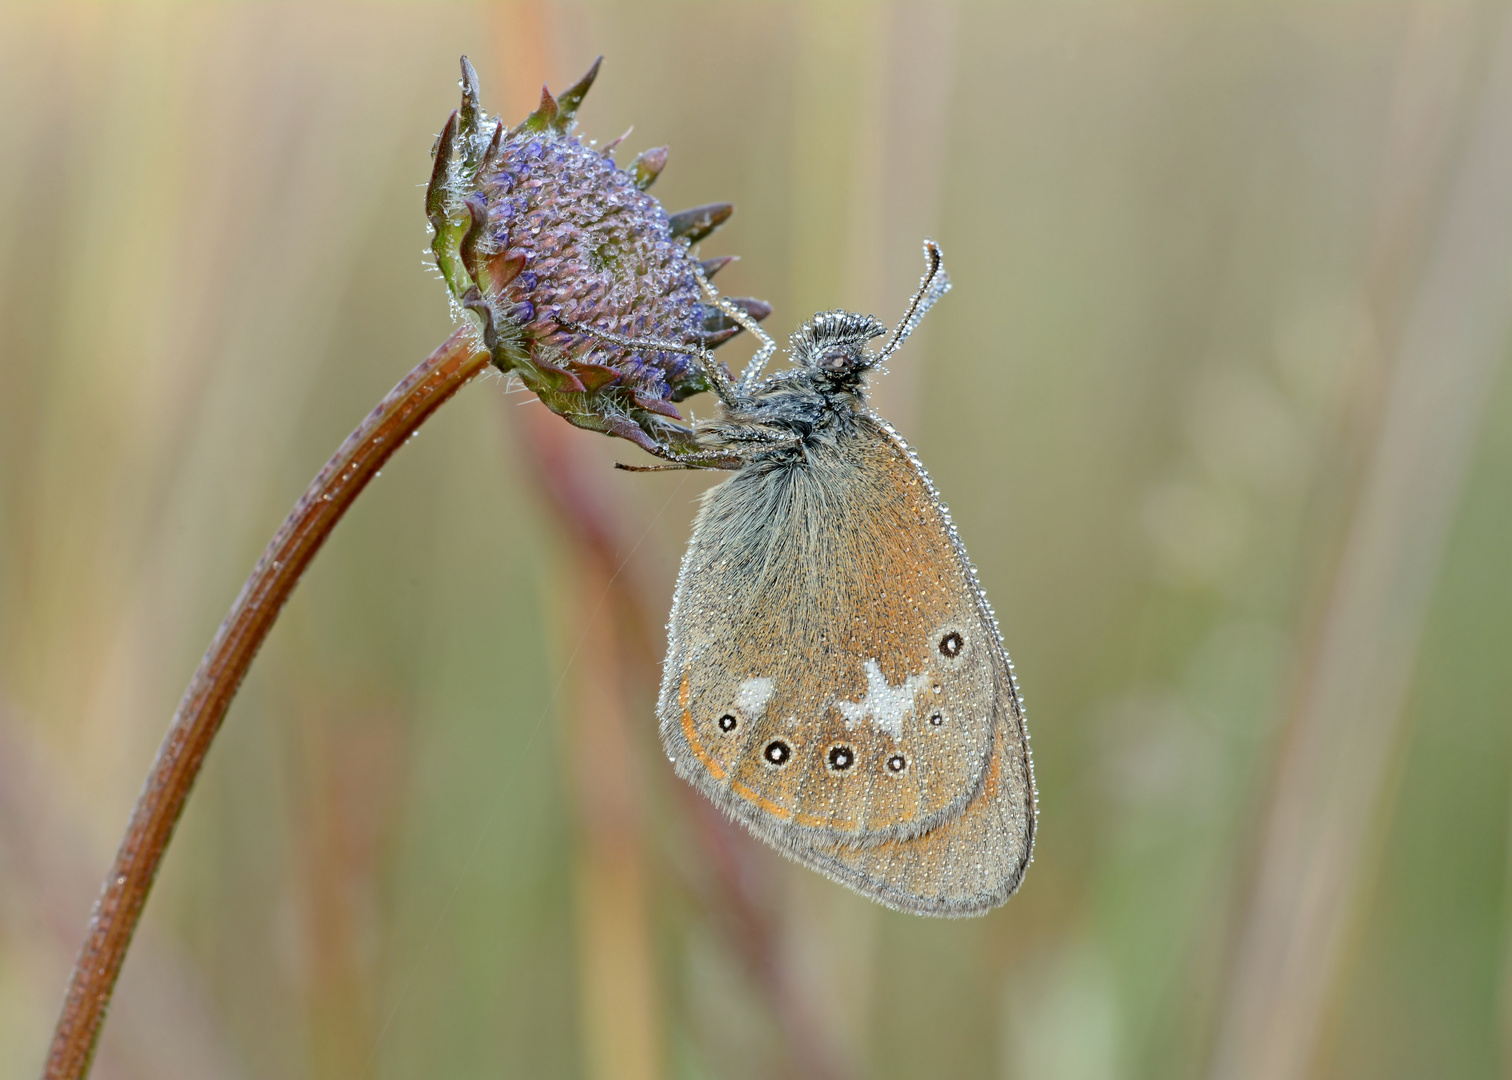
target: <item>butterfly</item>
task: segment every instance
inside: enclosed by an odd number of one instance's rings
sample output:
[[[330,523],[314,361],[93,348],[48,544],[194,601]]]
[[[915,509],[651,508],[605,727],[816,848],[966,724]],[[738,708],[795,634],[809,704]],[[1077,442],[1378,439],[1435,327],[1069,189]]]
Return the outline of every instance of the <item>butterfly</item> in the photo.
[[[1027,728],[1014,674],[992,611],[955,528],[924,467],[899,433],[866,405],[866,378],[898,350],[949,285],[938,245],[925,241],[926,272],[900,323],[877,352],[867,344],[888,331],[875,317],[836,310],[817,314],[791,335],[792,368],[763,377],[776,345],[749,316],[700,279],[714,303],[762,342],[740,379],[733,381],[702,347],[599,336],[627,347],[655,347],[697,355],[719,399],[719,415],[694,427],[697,450],[674,455],[672,467],[726,469],[734,474],[705,493],[677,581],[657,710],[662,741],[675,769],[731,817],[781,853],[890,908],[923,915],[970,916],[993,909],[1016,891],[1032,855],[1037,807]]]

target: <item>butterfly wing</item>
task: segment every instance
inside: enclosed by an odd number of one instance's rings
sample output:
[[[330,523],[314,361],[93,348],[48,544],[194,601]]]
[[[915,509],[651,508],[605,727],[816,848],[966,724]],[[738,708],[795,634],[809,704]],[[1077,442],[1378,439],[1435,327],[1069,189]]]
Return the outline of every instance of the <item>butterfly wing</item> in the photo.
[[[907,840],[890,840],[877,845],[816,847],[789,850],[790,857],[893,909],[916,914],[960,917],[980,914],[1002,904],[1017,888],[1031,858],[1035,826],[1034,786],[1024,718],[1005,667],[1000,673],[1000,708],[997,714],[993,756],[979,794],[960,815],[925,834]]]
[[[664,743],[678,770],[732,816],[790,855],[839,843],[869,845],[907,840],[953,819],[978,796],[988,776],[1005,693],[996,672],[1007,667],[995,629],[944,511],[904,443],[883,426],[865,417],[839,440],[810,449],[804,462],[752,463],[706,495],[679,578],[658,712]]]

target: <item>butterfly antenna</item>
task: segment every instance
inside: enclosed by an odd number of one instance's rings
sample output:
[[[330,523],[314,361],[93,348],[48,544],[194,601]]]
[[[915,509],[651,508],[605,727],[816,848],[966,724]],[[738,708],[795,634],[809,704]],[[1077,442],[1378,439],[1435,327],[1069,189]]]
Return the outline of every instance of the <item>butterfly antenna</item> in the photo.
[[[900,322],[885,346],[873,362],[873,366],[882,364],[899,349],[916,328],[926,313],[952,286],[943,266],[943,260],[940,248],[933,240],[926,239],[923,246],[926,259],[926,269],[919,287]]]

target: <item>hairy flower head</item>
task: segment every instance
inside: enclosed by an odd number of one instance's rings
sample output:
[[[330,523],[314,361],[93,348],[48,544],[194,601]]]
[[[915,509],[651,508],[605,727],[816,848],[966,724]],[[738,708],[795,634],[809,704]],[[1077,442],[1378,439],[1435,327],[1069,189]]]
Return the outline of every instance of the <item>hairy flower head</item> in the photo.
[[[618,139],[600,151],[572,134],[575,113],[597,74],[600,63],[556,99],[544,87],[540,108],[512,129],[480,108],[476,73],[464,56],[461,107],[452,113],[437,141],[425,208],[433,231],[432,252],[456,304],[475,322],[500,371],[515,373],[548,407],[578,426],[627,438],[656,455],[691,449],[691,432],[672,403],[709,388],[705,376],[687,355],[653,350],[633,351],[561,328],[564,321],[625,337],[717,346],[740,330],[728,316],[702,301],[696,267],[711,275],[730,258],[696,261],[689,247],[714,231],[733,212],[729,204],[713,204],[669,215],[647,191],[667,161],[666,147],[646,151],[624,169],[612,157]],[[771,310],[761,301],[742,299],[734,302],[759,320]]]

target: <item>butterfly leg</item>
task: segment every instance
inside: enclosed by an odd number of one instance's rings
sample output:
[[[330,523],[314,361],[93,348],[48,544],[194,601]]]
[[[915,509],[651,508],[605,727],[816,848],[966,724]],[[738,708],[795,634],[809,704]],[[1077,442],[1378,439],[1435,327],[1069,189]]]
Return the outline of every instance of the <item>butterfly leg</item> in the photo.
[[[777,348],[776,343],[750,314],[728,300],[714,287],[701,268],[696,268],[695,272],[708,297],[727,315],[760,342],[760,346],[749,362],[735,385],[740,392],[747,392],[760,376],[766,364]]]
[[[671,452],[661,455],[674,464],[665,466],[616,466],[629,471],[660,471],[683,468],[735,470],[766,452],[802,445],[803,440],[784,430],[760,424],[716,422],[697,424],[698,438],[710,448],[685,453]]]
[[[729,469],[727,465],[695,463],[691,461],[683,461],[675,464],[655,465],[632,465],[619,462],[615,462],[614,467],[620,470],[633,472],[692,471],[715,469]]]
[[[615,462],[615,467],[624,471],[643,472],[690,470],[736,470],[762,452],[799,444],[802,440],[761,428],[730,428],[720,425],[715,433],[720,443],[719,448],[685,453],[669,452],[664,455],[672,464],[639,466]]]
[[[715,393],[726,406],[736,407],[736,392],[723,368],[715,361],[711,352],[705,346],[685,344],[659,339],[626,337],[569,320],[560,319],[557,325],[572,333],[585,334],[627,349],[668,352],[691,356],[697,361]]]

